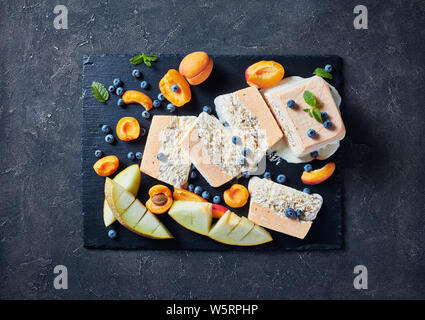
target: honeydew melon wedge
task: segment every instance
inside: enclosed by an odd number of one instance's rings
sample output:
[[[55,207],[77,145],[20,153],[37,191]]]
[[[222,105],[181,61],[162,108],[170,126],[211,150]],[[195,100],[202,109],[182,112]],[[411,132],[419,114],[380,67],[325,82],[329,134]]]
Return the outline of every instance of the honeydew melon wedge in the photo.
[[[107,178],[105,185],[105,197],[109,207],[115,218],[126,228],[142,236],[155,239],[169,239],[173,237],[163,224],[159,221],[157,217],[148,210],[147,210],[145,206],[129,192],[113,180]]]
[[[184,227],[194,232],[204,235],[208,235],[212,222],[212,204],[207,202],[200,202],[177,200],[173,204],[168,213],[175,221]]]
[[[126,190],[135,195],[137,194],[140,186],[141,176],[138,164],[135,164],[128,167],[115,176],[113,180],[123,187]],[[103,210],[103,217],[104,223],[106,227],[112,224],[116,219],[111,210],[105,198]]]
[[[241,246],[251,246],[263,244],[273,240],[270,233],[261,227],[244,217],[240,217],[231,211],[227,211],[211,228],[212,220],[212,204],[205,202],[196,202],[176,200],[169,211],[169,215],[177,222],[184,227],[190,230],[209,237],[212,239],[225,244]]]

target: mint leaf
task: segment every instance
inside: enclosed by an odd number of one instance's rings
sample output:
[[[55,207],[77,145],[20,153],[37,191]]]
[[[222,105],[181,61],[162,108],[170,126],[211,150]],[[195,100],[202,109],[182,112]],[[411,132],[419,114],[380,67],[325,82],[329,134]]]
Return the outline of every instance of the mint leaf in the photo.
[[[140,55],[138,55],[130,59],[130,63],[134,65],[136,65],[142,63],[144,60],[144,55],[142,54]]]
[[[308,108],[303,109],[304,112],[309,112],[310,109]]]
[[[317,102],[316,99],[313,94],[309,91],[305,91],[303,95],[305,102],[309,105],[313,107],[316,107]]]
[[[313,115],[311,109],[308,109],[308,113],[311,118],[313,118]]]
[[[326,69],[323,68],[316,68],[313,73],[314,74],[317,76],[319,76],[323,78],[332,79],[333,79],[333,78],[332,74],[324,70]]]
[[[100,102],[106,102],[109,98],[109,93],[105,87],[100,83],[95,81],[93,81],[91,85],[92,92],[94,97]]]
[[[130,63],[134,65],[140,64],[140,63],[144,62],[146,66],[151,67],[151,62],[157,61],[158,57],[156,55],[150,54],[140,54],[142,55],[138,55],[130,59]]]
[[[323,123],[322,116],[321,117],[321,112],[316,108],[312,108],[312,112],[314,117],[319,123]]]

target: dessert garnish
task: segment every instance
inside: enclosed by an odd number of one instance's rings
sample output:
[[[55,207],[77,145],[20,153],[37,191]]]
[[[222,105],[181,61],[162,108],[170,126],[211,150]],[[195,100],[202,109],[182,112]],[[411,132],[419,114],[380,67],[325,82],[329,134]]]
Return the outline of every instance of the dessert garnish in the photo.
[[[156,55],[150,54],[140,54],[130,59],[130,63],[134,65],[140,64],[140,63],[144,62],[145,65],[149,67],[151,67],[151,63],[157,61],[158,57]]]
[[[319,76],[323,78],[329,79],[332,80],[333,78],[332,74],[330,73],[331,71],[327,72],[325,68],[316,68],[313,73],[314,75]]]
[[[305,102],[313,108],[307,108],[303,109],[303,111],[308,113],[311,118],[313,118],[320,123],[323,123],[323,121],[321,113],[318,108],[318,104],[317,100],[313,94],[310,91],[306,90],[303,95]]]

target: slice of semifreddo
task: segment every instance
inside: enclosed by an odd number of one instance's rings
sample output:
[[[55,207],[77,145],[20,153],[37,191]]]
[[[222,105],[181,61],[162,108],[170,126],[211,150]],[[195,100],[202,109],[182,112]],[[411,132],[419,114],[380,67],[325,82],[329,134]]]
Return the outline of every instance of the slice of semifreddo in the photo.
[[[179,188],[186,186],[190,170],[191,163],[188,154],[182,148],[181,141],[186,131],[192,126],[196,119],[194,116],[154,116],[151,124],[146,143],[140,168],[142,172],[156,179]]]
[[[344,138],[346,131],[343,121],[328,84],[325,80],[318,76],[314,76],[289,86],[285,84],[285,79],[273,87],[262,91],[264,97],[279,124],[292,151],[297,157],[301,157],[330,144],[338,142]],[[321,113],[326,112],[327,116],[326,120],[330,120],[333,125],[329,128],[325,128],[324,124],[309,115],[308,110],[312,110],[312,106],[307,103],[304,98],[304,93],[307,91],[311,92],[316,100],[318,109]],[[312,129],[316,132],[316,136],[312,138],[306,133]],[[294,107],[288,107],[289,101],[295,101]]]
[[[129,192],[113,180],[107,178],[105,184],[105,198],[111,211],[118,222],[128,229],[142,236],[154,239],[169,239],[173,237],[167,229],[158,219],[154,214],[147,210],[145,206]],[[116,206],[120,202],[120,207]]]
[[[205,112],[202,112],[193,125],[184,136],[182,143],[182,148],[186,150],[190,158],[190,160],[211,186],[218,187],[224,184],[248,169],[248,165],[244,165],[240,164],[240,159],[243,158],[242,151],[242,145],[232,143],[232,134],[231,130],[223,126],[219,120]]]
[[[250,178],[248,187],[251,197],[248,219],[262,226],[297,238],[304,239],[311,227],[313,222],[323,203],[323,198],[318,194],[308,194],[272,181],[268,179],[261,179],[257,177]],[[292,218],[288,218],[285,213],[286,209],[301,210],[301,216],[297,217],[296,215]]]
[[[249,149],[253,158],[262,158],[267,150],[283,137],[282,131],[277,123],[263,98],[257,88],[253,87],[249,87],[232,93],[221,95],[215,98],[214,102],[216,107],[216,111],[219,118],[223,123],[227,123],[236,135],[240,136],[245,147]]]

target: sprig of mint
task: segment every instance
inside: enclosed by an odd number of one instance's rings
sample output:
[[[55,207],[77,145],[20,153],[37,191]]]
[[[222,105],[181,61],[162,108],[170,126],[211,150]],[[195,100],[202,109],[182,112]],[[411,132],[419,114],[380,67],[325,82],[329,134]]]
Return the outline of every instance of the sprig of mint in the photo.
[[[144,62],[145,65],[149,67],[151,67],[151,62],[153,62],[157,60],[159,58],[155,55],[151,54],[140,54],[130,59],[130,63],[134,65],[140,64],[140,63]]]
[[[303,109],[303,111],[308,113],[311,118],[313,118],[320,123],[324,123],[322,118],[321,113],[318,108],[318,104],[317,100],[314,96],[310,91],[306,90],[303,95],[305,102],[313,108],[307,108]]]
[[[332,80],[333,78],[332,74],[328,72],[323,68],[316,68],[313,73],[314,75],[319,76],[323,78],[330,79]]]
[[[105,103],[109,98],[109,93],[107,89],[100,83],[95,81],[93,81],[91,85],[92,92],[94,97],[100,102],[101,102]]]

